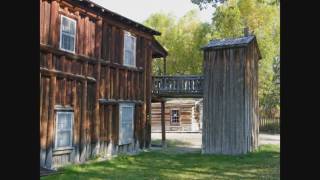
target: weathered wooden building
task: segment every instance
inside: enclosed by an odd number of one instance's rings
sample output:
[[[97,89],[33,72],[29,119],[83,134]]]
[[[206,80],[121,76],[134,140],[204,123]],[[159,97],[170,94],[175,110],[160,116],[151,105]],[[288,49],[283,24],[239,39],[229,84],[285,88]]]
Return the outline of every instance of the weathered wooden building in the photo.
[[[40,163],[42,167],[52,168],[69,163],[83,162],[94,155],[111,155],[121,152],[134,152],[142,148],[149,147],[151,138],[151,125],[150,121],[151,109],[151,64],[153,58],[166,56],[166,53],[159,43],[155,40],[154,35],[160,35],[160,33],[102,7],[88,0],[40,0]]]
[[[244,37],[232,39],[214,40],[204,47],[204,81],[203,124],[202,153],[227,154],[242,154],[251,151],[257,147],[258,143],[258,132],[259,134],[258,117],[258,61],[261,57],[257,42],[255,36],[245,35]]]
[[[165,101],[165,112],[164,116],[165,124],[166,131],[178,131],[199,132],[201,123],[201,105],[200,107],[201,99],[172,99]],[[152,132],[161,132],[161,103],[152,103],[152,111],[151,122]]]

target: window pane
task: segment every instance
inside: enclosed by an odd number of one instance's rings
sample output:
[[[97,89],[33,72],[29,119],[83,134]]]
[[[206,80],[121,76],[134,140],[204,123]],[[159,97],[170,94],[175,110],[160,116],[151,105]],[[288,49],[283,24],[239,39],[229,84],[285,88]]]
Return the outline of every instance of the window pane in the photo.
[[[171,122],[174,123],[179,123],[179,111],[177,110],[172,110],[171,118]]]
[[[71,112],[59,112],[57,113],[56,126],[56,146],[57,148],[62,147],[67,147],[72,146],[72,123],[73,113]]]
[[[74,39],[75,41],[76,26],[76,22],[69,19],[65,17],[62,17],[61,28],[61,37],[60,42],[61,40],[61,46],[60,48],[73,52],[75,49],[75,44]]]
[[[68,114],[64,113],[59,113],[58,122],[57,121],[58,125],[58,130],[67,129],[71,129],[71,115],[69,112]]]
[[[133,52],[134,48],[134,37],[130,37],[130,48]]]
[[[135,54],[136,38],[127,34],[128,33],[125,33],[124,42],[124,64],[127,65],[135,65],[135,56],[134,58]]]
[[[71,136],[71,132],[69,131],[59,131],[57,135],[57,147],[66,147],[71,146],[71,140],[70,142]]]
[[[131,51],[127,51],[126,49],[125,54],[125,64],[129,65],[133,65],[132,60],[132,52]]]
[[[75,33],[75,22],[74,21],[70,21],[70,33],[74,35]]]
[[[120,144],[128,144],[132,142],[133,136],[133,118],[134,107],[132,106],[119,106],[121,107],[120,111],[121,115],[120,134],[119,133],[120,140],[119,138]]]
[[[131,45],[132,43],[130,38],[127,34],[125,37],[125,49],[129,51],[131,50]]]
[[[68,35],[63,33],[62,36],[62,44],[61,42],[62,47],[61,48],[71,51],[74,51],[74,37]]]
[[[62,32],[69,33],[72,35],[76,34],[75,33],[75,22],[68,19],[64,17],[62,19]]]

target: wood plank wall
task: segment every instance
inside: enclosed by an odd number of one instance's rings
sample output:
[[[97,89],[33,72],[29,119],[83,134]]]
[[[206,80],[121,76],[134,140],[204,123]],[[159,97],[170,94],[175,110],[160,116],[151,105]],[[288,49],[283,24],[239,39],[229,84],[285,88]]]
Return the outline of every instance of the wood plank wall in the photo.
[[[202,142],[203,146],[202,153],[225,154],[242,154],[251,151],[256,147],[258,135],[257,116],[258,101],[257,92],[257,57],[254,45],[244,48],[239,48],[212,50],[205,51],[204,56],[204,74],[205,78],[204,85],[203,135]]]
[[[192,119],[193,118],[194,118],[196,123],[201,123],[199,122],[200,118],[200,112],[196,109],[195,102],[182,102],[180,103],[167,101],[165,104],[165,123],[166,131],[191,131]],[[152,126],[152,131],[160,131],[161,129],[161,103],[152,103],[152,114],[151,118]],[[178,109],[180,114],[180,122],[177,126],[177,124],[171,124],[171,111],[174,109]],[[194,117],[192,117],[192,113],[194,113]]]
[[[107,17],[94,16],[78,7],[73,7],[65,1],[40,0],[40,80],[41,84],[40,91],[40,122],[41,166],[50,167],[65,163],[86,161],[90,157],[99,154],[107,154],[109,146],[117,147],[119,126],[118,105],[122,101],[135,102],[134,139],[140,148],[147,147],[150,140],[149,133],[151,124],[147,117],[151,112],[151,63],[152,58],[150,45],[152,36],[141,32],[134,28],[130,28]],[[63,107],[71,107],[74,112],[73,141],[73,150],[64,152],[58,152],[54,150],[55,117],[55,105]],[[77,30],[75,54],[69,53],[59,50],[60,28],[60,18],[61,14],[77,20]],[[131,68],[123,66],[123,29],[137,35],[137,51],[136,62],[137,68]],[[103,104],[99,99],[105,100]]]

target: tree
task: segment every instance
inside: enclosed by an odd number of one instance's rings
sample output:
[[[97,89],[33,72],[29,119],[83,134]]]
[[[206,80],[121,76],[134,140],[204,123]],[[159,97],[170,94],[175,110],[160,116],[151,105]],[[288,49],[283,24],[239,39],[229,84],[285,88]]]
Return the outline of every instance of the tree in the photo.
[[[216,7],[220,4],[225,2],[227,0],[191,0],[191,2],[198,5],[200,9],[204,9],[205,8],[209,5],[211,4],[213,7]]]
[[[202,74],[202,70],[203,52],[199,49],[203,46],[209,42],[211,32],[210,34],[211,29],[210,24],[200,22],[198,12],[197,10],[192,10],[187,13],[182,18],[178,19],[170,14],[162,13],[162,12],[151,15],[144,23],[144,24],[161,32],[162,35],[155,38],[169,51],[169,55],[167,58],[167,74],[171,75],[180,74],[190,75],[191,74]],[[161,74],[163,65],[161,61],[156,60],[153,64],[153,74]]]
[[[199,6],[200,9],[204,9],[205,8],[209,5],[214,6],[212,7],[216,7],[228,1],[229,0],[191,0],[191,2]],[[278,0],[257,0],[257,2],[262,3],[273,5],[279,5],[280,1]]]
[[[272,67],[277,64],[277,67],[279,65],[280,43],[280,18],[279,1],[275,0],[230,0],[226,1],[223,1],[223,4],[220,3],[213,14],[212,24],[213,32],[212,37],[215,39],[240,37],[243,33],[243,28],[248,26],[252,33],[256,35],[259,47],[263,58],[259,62],[259,100],[261,111],[261,113],[268,112],[269,115],[276,110],[279,110],[280,96],[279,85],[275,79],[278,79],[277,71],[279,71]],[[209,0],[190,0],[201,7],[201,6],[209,4],[217,4],[217,1]]]

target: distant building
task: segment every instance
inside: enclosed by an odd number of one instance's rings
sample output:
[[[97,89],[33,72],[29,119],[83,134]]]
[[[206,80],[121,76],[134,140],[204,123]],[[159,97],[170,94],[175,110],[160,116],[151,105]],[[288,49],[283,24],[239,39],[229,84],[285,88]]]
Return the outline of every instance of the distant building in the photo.
[[[202,103],[202,99],[175,99],[173,100],[169,100],[165,102],[165,125],[166,131],[170,131],[197,132],[201,131],[202,127],[202,111],[203,107]],[[152,103],[152,107],[151,128],[152,132],[161,132],[161,103]]]

